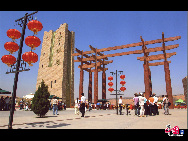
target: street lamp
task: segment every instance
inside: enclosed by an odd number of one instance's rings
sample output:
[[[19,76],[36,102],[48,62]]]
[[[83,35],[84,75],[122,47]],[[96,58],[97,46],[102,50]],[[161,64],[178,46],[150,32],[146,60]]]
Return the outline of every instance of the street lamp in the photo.
[[[121,90],[122,86],[119,91],[117,88],[117,76],[118,72],[120,73],[118,74],[123,74],[123,71],[118,71],[116,69],[116,72],[109,72],[113,75],[116,75],[116,88],[117,89],[113,90],[113,87],[111,91],[110,89],[111,93],[112,91],[116,91],[116,94],[109,94],[112,95],[116,95],[116,102],[117,112],[117,116],[118,114],[118,107],[117,96],[119,95],[123,95],[125,94],[121,94],[119,93],[123,90]],[[109,77],[110,82],[112,79],[113,81],[113,77]],[[122,75],[119,77],[122,79],[121,77]],[[123,78],[125,78],[124,76]],[[117,94],[117,92],[118,92],[118,93]]]
[[[23,54],[22,57],[23,60],[21,60],[21,58],[22,50],[24,38],[26,26],[27,24],[27,20],[32,22],[33,20],[33,15],[39,11],[37,11],[30,14],[26,13],[25,16],[19,19],[15,20],[15,22],[18,22],[18,26],[19,24],[21,28],[22,26],[22,31],[21,36],[20,43],[19,47],[17,60],[15,61],[14,57],[11,55],[5,55],[1,58],[2,62],[7,64],[8,66],[12,66],[11,67],[10,71],[7,70],[6,74],[13,73],[15,73],[15,75],[13,89],[12,98],[10,111],[9,122],[8,129],[12,129],[13,117],[14,112],[15,108],[15,104],[16,92],[17,88],[18,76],[19,72],[25,71],[29,71],[31,69],[26,69],[26,62],[30,65],[32,64],[30,63],[35,63],[38,58],[38,54],[37,56],[27,55],[28,57],[23,58]],[[13,39],[13,43],[16,39],[20,38],[20,32],[15,29],[10,29],[7,31],[7,35],[8,37]],[[8,47],[8,52],[9,50],[11,54],[12,51],[17,51],[15,50],[10,50],[11,47]],[[36,30],[37,29],[36,27],[35,31],[33,27],[32,30],[36,35]],[[38,30],[37,31],[37,32],[41,30],[42,29]],[[34,59],[35,59],[35,61],[31,60]],[[29,52],[32,52],[32,48],[31,51]],[[31,30],[30,27],[29,29]],[[25,54],[28,52],[24,53]],[[27,59],[30,58],[32,59]],[[13,44],[12,42],[11,44]],[[7,49],[6,47],[5,49]],[[6,56],[8,57],[5,57]]]

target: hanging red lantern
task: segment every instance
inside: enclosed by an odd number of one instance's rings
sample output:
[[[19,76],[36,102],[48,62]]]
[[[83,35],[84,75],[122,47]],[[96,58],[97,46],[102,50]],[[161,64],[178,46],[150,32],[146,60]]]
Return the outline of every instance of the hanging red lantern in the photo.
[[[120,83],[123,87],[126,83],[125,81],[121,81]]]
[[[14,29],[9,29],[7,32],[7,36],[13,40],[14,42],[15,40],[16,39],[17,39],[21,37],[21,34],[18,30]]]
[[[4,44],[4,48],[12,54],[12,53],[17,51],[19,48],[18,44],[14,42],[7,42]]]
[[[43,27],[41,22],[36,20],[34,20],[30,21],[27,25],[29,30],[33,31],[35,35],[36,33],[37,35],[37,32],[42,30]]]
[[[125,87],[121,87],[120,90],[124,92],[126,89]]]
[[[109,89],[107,90],[111,92],[115,90],[113,88],[109,88]]]
[[[113,80],[113,78],[111,75],[109,78],[108,76],[108,80],[111,80],[109,81]]]
[[[121,75],[120,78],[124,80],[125,79],[125,75]]]
[[[25,44],[30,47],[32,47],[30,48],[35,50],[35,47],[38,47],[41,43],[40,39],[38,37],[34,36],[29,36],[25,38]]]
[[[31,51],[30,52],[26,52],[22,55],[22,59],[30,65],[28,66],[34,66],[30,63],[36,63],[38,60],[38,55],[35,53]]]
[[[7,67],[9,67],[14,64],[16,63],[16,58],[14,56],[10,55],[4,55],[5,56],[2,56],[1,60],[3,60],[1,61],[9,66]]]
[[[109,82],[108,84],[111,88],[113,86],[113,82]]]

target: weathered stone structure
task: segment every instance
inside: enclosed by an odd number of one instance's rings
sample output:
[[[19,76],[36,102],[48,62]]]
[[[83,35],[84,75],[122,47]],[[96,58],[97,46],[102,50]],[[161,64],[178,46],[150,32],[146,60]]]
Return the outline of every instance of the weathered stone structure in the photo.
[[[45,31],[44,33],[42,46],[40,60],[39,66],[38,73],[36,88],[37,90],[43,78],[44,83],[48,85],[48,89],[51,95],[55,95],[61,98],[64,103],[66,103],[67,107],[73,106],[74,100],[74,58],[71,53],[74,53],[75,35],[75,34],[72,30],[71,33],[68,29],[68,24],[64,23],[65,24],[61,24],[59,28],[55,31],[50,30],[49,32]]]
[[[187,103],[187,75],[186,77],[182,79],[183,86],[184,90],[185,99],[186,105]]]

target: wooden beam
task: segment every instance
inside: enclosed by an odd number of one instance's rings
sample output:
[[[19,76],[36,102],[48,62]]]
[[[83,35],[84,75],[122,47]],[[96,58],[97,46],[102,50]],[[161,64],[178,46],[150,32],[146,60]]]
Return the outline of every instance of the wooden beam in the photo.
[[[98,72],[103,71],[103,69],[97,69]],[[108,68],[104,68],[104,71],[108,70]],[[95,70],[96,69],[92,69],[91,72],[94,72]]]
[[[159,60],[164,59],[164,54],[160,54],[156,55],[152,55],[147,57],[146,60],[147,61]],[[172,52],[174,53],[166,53],[166,57],[169,58],[174,55],[176,55],[176,52]],[[144,61],[144,58],[146,57],[137,57],[137,60]]]
[[[120,52],[122,53],[109,54],[102,56],[98,56],[97,59],[102,59],[106,57],[111,57],[120,56],[134,54],[142,54],[143,52],[143,50],[134,50],[136,51]],[[145,50],[145,52],[148,52],[146,53],[151,52],[163,51],[163,47],[158,47],[154,48],[150,48]],[[166,51],[167,50],[173,49],[179,47],[179,44],[174,44],[176,45],[170,45],[165,47]],[[83,58],[83,61],[91,61],[92,60],[93,62],[94,58],[95,57],[92,57],[88,58]],[[74,62],[81,62],[78,60],[74,60]]]
[[[88,65],[87,64],[83,64],[82,68],[90,68],[95,67],[95,63],[92,63]],[[113,60],[109,60],[111,61],[104,61],[104,63],[102,64],[106,65],[113,62]],[[99,62],[97,62],[97,66],[101,66],[101,63]],[[81,68],[81,65],[79,65],[78,68]]]
[[[95,53],[96,51],[98,55],[103,56],[105,55],[101,53],[96,50],[96,48],[95,48],[90,45],[89,44],[90,49],[94,51]],[[107,56],[106,58],[104,58],[102,59],[108,60]]]
[[[76,48],[75,49],[81,56],[82,51]],[[91,57],[86,54],[83,54],[84,57],[89,58]]]
[[[157,62],[153,63],[148,63],[149,66],[153,66],[164,65],[164,62]],[[166,61],[169,63],[171,63],[171,61]]]
[[[101,52],[113,50],[128,48],[132,47],[141,46],[144,44],[141,42],[137,42],[139,43],[134,43],[125,45],[110,47],[107,48],[97,49],[97,52]],[[163,41],[162,39],[155,39],[157,40],[145,41],[145,45],[153,44],[158,43],[162,43]],[[165,38],[164,37],[164,42],[172,41],[176,40],[181,39],[181,36],[177,36],[173,37]],[[84,54],[88,54],[95,53],[92,49],[91,51],[86,51],[82,53]],[[76,53],[72,54],[72,56],[76,56],[80,55],[79,53]]]
[[[84,64],[90,65],[90,62],[84,61],[83,60],[81,57],[77,57],[78,61],[79,62],[86,63]]]

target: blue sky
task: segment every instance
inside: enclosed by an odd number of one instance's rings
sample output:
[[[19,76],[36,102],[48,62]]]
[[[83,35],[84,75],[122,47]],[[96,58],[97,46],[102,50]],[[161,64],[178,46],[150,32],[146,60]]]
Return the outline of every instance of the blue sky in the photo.
[[[183,87],[182,80],[187,74],[187,12],[183,11],[40,11],[34,15],[43,25],[43,29],[37,35],[42,42],[44,31],[57,30],[61,24],[68,22],[69,30],[75,32],[75,47],[81,50],[86,51],[90,50],[89,45],[91,45],[96,48],[104,48],[140,42],[140,36],[142,36],[145,41],[153,40],[162,38],[162,32],[164,32],[165,39],[166,37],[182,36],[180,40],[167,42],[166,45],[180,44],[178,48],[166,52],[168,53],[173,52],[177,52],[177,55],[171,57],[167,60],[171,60],[170,67],[172,90],[173,94],[183,94]],[[142,54],[130,55],[109,58],[109,60],[114,60],[112,64],[107,65],[108,69],[105,76],[109,77],[111,71],[120,70],[124,71],[127,90],[123,94],[126,96],[132,96],[136,92],[141,92],[145,90],[144,81],[143,62],[136,59],[144,55]],[[34,11],[0,11],[0,57],[1,57],[9,52],[4,49],[4,44],[9,41],[11,41],[11,39],[7,37],[6,33],[8,29],[15,28],[21,32],[21,26],[15,26],[15,20],[24,16],[26,12],[31,13]],[[35,92],[36,88],[37,74],[38,73],[39,61],[32,67],[30,67],[31,70],[27,72],[23,72],[19,73],[17,95],[21,97],[24,95]],[[158,95],[166,94],[164,66],[151,66],[152,90]],[[0,87],[11,92],[13,88],[14,74],[5,74],[8,68],[8,66],[0,61]],[[75,98],[78,97],[79,89],[79,71],[78,66],[81,63],[75,63],[75,85],[74,83],[75,91]],[[104,52],[104,54],[109,54],[141,49],[141,46],[126,49],[116,50],[117,51]],[[84,92],[87,97],[88,87],[88,73],[84,71]],[[99,76],[99,98],[101,98],[102,74],[100,71]],[[42,44],[34,51],[40,58]],[[25,37],[32,35],[34,34],[27,27]],[[23,53],[31,50],[30,48],[24,44],[23,49]],[[147,46],[148,48],[157,47],[162,47],[161,43],[157,44]],[[150,53],[150,55],[162,54],[162,52]],[[110,92],[107,91],[107,99],[114,96],[110,96]],[[17,52],[13,55],[17,58]],[[121,82],[120,78],[118,78],[118,82]],[[121,88],[119,84],[117,88]],[[19,40],[16,41],[19,45]],[[107,90],[109,87],[107,84]]]

